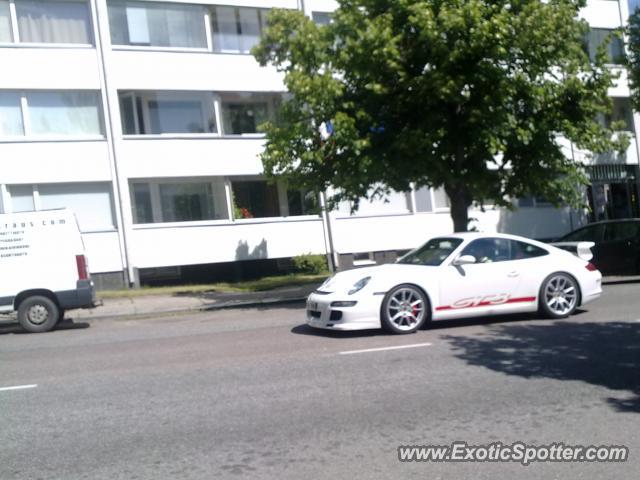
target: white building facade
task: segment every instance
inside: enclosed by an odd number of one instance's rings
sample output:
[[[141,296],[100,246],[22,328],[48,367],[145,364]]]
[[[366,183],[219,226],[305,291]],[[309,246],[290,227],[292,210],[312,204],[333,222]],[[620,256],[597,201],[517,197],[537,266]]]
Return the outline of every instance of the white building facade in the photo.
[[[85,0],[0,0],[0,212],[69,207],[76,212],[94,276],[103,287],[120,286],[165,275],[176,275],[190,266],[232,265],[247,261],[284,259],[307,253],[327,254],[332,249],[344,262],[373,252],[393,252],[414,248],[428,237],[453,230],[444,193],[425,189],[391,195],[388,202],[364,202],[354,216],[347,208],[330,213],[328,219],[312,212],[315,200],[307,193],[264,182],[260,157],[265,138],[256,132],[258,123],[274,117],[285,92],[281,76],[272,68],[261,68],[248,52],[258,41],[268,8],[302,9],[318,22],[325,22],[336,5],[332,0],[277,0],[171,1]],[[594,214],[599,217],[638,216],[638,116],[631,113],[624,71],[612,90],[616,119],[625,119],[633,138],[626,156],[591,159],[567,144],[567,153],[579,161],[594,163],[590,193]],[[478,228],[549,238],[562,235],[586,220],[576,212],[555,209],[537,199],[523,199],[517,212],[490,209],[472,212]],[[582,13],[592,26],[593,40],[624,24],[629,12],[625,1],[591,0]],[[611,44],[612,59],[623,47]]]

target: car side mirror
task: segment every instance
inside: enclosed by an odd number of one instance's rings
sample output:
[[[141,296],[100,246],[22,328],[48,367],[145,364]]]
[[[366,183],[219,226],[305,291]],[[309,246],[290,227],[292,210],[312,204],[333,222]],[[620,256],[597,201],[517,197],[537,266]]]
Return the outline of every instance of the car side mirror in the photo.
[[[476,258],[472,255],[462,255],[458,257],[452,262],[452,265],[457,266],[471,264],[475,264],[476,262]]]

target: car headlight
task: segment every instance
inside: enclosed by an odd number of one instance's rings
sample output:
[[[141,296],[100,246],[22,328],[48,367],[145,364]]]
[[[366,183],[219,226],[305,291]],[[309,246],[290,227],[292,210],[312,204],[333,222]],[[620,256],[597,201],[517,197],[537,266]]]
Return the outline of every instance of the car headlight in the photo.
[[[362,279],[355,283],[352,287],[348,292],[349,296],[356,293],[362,289],[368,284],[371,279],[370,275],[369,277],[362,278]]]

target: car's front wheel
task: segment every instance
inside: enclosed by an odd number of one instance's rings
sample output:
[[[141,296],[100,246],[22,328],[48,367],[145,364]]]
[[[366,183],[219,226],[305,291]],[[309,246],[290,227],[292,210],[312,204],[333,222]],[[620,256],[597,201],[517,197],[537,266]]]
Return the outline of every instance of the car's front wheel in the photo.
[[[429,314],[428,307],[428,301],[425,295],[418,287],[408,284],[403,284],[395,287],[386,294],[382,304],[381,315],[381,322],[384,329],[392,333],[401,334],[413,333],[423,325],[428,318]]]
[[[548,276],[541,285],[539,299],[541,312],[547,316],[553,318],[563,318],[572,314],[575,310],[578,304],[579,294],[579,288],[575,279],[566,273],[557,272]]]

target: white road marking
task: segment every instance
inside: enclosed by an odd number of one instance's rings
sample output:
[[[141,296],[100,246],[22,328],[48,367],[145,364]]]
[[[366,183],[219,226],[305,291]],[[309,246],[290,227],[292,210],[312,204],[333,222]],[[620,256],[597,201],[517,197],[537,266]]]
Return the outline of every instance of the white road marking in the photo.
[[[422,343],[418,344],[414,344],[395,346],[365,349],[359,350],[355,350],[339,352],[340,355],[346,355],[362,353],[374,352],[394,350],[413,348],[423,347],[433,345],[430,343]]]
[[[39,385],[35,384],[30,384],[32,385],[22,385],[6,387],[0,387],[0,392],[5,391],[19,390],[35,388]]]

